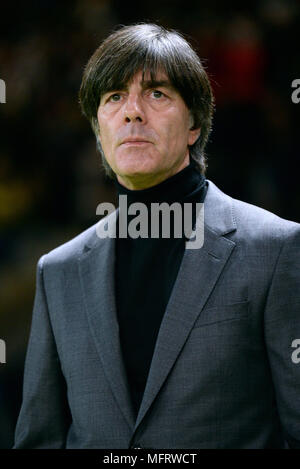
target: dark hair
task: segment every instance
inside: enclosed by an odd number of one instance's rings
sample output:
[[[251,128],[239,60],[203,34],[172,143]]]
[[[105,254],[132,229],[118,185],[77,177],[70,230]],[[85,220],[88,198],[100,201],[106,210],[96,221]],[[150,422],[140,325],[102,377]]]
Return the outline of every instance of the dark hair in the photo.
[[[191,157],[196,161],[198,170],[204,175],[207,166],[204,150],[211,128],[214,105],[214,98],[208,77],[198,56],[187,41],[177,31],[169,30],[155,24],[147,23],[141,23],[129,26],[123,26],[108,36],[96,50],[86,65],[84,72],[79,94],[79,100],[83,114],[87,117],[91,124],[97,140],[97,145],[102,157],[102,161],[107,174],[111,179],[116,177],[104,156],[98,134],[97,112],[102,95],[109,91],[123,88],[133,77],[138,71],[143,70],[143,79],[146,72],[150,73],[151,80],[155,80],[157,71],[164,71],[172,84],[179,93],[190,111],[193,118],[193,128],[201,128],[200,136],[194,144],[189,148]]]

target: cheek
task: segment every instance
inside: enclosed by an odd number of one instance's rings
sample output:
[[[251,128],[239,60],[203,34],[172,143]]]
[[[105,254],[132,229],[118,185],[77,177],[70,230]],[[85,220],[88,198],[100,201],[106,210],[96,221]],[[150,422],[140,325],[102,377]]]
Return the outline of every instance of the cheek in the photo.
[[[158,131],[160,135],[161,135],[166,146],[170,148],[179,147],[186,147],[188,142],[188,131],[187,124],[180,118],[170,119],[165,121],[164,126],[163,124],[158,127]]]
[[[102,119],[98,119],[99,129],[99,133],[101,144],[103,150],[109,150],[112,146],[113,141],[112,136],[114,134],[111,130],[106,121]]]

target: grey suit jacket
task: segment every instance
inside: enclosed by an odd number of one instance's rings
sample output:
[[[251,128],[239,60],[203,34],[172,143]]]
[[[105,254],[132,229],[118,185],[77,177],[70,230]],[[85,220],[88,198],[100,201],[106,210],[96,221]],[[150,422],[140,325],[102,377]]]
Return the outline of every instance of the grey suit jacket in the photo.
[[[232,198],[225,194],[209,180],[209,186],[204,205],[204,246],[200,249],[186,249],[170,299],[161,324],[143,397],[137,418],[134,417],[119,341],[114,288],[115,238],[100,239],[96,233],[96,224],[70,241],[40,258],[37,268],[37,284],[30,336],[25,363],[23,401],[16,429],[14,448],[250,448],[271,448],[300,447],[300,364],[297,359],[297,338],[300,342],[300,224],[282,219],[265,210]]]

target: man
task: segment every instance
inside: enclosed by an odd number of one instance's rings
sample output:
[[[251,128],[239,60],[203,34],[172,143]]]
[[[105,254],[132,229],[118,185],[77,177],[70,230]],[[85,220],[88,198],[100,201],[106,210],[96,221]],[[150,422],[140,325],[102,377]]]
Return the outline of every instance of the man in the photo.
[[[206,179],[204,149],[211,126],[213,99],[208,78],[197,55],[179,34],[151,24],[141,24],[122,28],[108,37],[94,53],[85,70],[80,92],[81,107],[92,124],[107,174],[114,179],[119,196],[126,196],[129,204],[141,203],[151,210],[154,203],[191,203],[194,229],[200,216],[196,208],[204,204],[204,244],[198,249],[188,249],[186,236],[176,237],[172,222],[170,236],[142,237],[121,236],[117,219],[123,219],[122,230],[130,224],[134,211],[117,210],[69,242],[42,256],[37,267],[37,288],[25,368],[23,401],[16,429],[15,448],[271,448],[300,447],[300,366],[298,356],[300,337],[300,278],[299,269],[300,225],[228,196]],[[112,223],[116,236],[100,237],[100,230]],[[149,216],[151,227],[156,228],[154,220]]]

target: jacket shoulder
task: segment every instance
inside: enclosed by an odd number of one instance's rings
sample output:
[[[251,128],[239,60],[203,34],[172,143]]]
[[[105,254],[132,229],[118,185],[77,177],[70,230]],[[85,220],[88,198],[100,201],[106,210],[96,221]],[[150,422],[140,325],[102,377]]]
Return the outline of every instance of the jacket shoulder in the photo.
[[[282,218],[274,213],[263,208],[237,199],[232,198],[234,210],[237,226],[245,226],[249,230],[255,231],[257,233],[273,234],[278,236],[290,233],[296,233],[300,231],[300,224],[296,222]]]
[[[62,244],[50,251],[42,257],[44,262],[47,258],[47,263],[55,264],[62,263],[75,260],[79,257],[84,250],[85,246],[93,242],[97,237],[96,229],[99,222],[97,222],[70,240]]]
[[[211,226],[216,227],[216,232],[219,226],[224,227],[223,231],[234,232],[233,236],[239,239],[244,239],[250,242],[262,240],[269,241],[280,241],[294,236],[298,239],[300,231],[300,224],[294,221],[285,219],[268,210],[250,203],[234,198],[225,193],[210,180],[210,195],[208,204],[208,210],[212,211],[207,216]]]

